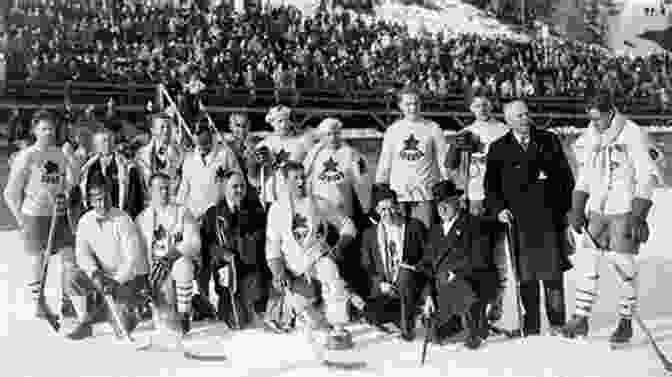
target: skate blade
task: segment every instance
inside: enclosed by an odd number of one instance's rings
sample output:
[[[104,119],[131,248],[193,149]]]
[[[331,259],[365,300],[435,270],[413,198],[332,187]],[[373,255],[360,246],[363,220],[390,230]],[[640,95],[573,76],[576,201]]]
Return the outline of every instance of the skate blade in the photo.
[[[632,347],[632,343],[628,341],[629,342],[617,342],[619,343],[611,342],[609,344],[610,350],[612,350],[614,351],[627,349],[631,347]]]

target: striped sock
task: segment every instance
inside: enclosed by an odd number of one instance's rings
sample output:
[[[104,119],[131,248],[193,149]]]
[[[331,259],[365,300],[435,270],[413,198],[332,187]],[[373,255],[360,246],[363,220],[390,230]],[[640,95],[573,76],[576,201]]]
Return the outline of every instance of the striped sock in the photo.
[[[577,287],[576,292],[576,309],[575,314],[583,316],[589,317],[592,311],[593,305],[597,298],[597,294],[591,290],[578,289]]]
[[[28,287],[30,291],[31,295],[32,301],[36,303],[40,300],[40,286],[41,282],[39,281],[35,281],[28,284]]]
[[[180,313],[189,313],[191,310],[191,302],[193,294],[193,284],[192,280],[187,282],[182,282],[176,283],[176,289],[177,311]]]

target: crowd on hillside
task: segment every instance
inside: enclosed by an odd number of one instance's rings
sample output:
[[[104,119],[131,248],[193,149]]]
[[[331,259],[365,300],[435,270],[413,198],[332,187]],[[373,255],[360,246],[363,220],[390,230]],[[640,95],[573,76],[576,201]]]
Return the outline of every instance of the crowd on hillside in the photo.
[[[314,88],[347,91],[399,87],[411,82],[421,82],[426,93],[440,97],[449,94],[515,96],[578,96],[606,90],[622,98],[642,98],[666,109],[672,84],[668,71],[672,64],[662,61],[660,56],[640,58],[610,56],[601,49],[575,42],[533,40],[530,44],[503,38],[488,38],[458,33],[412,36],[404,26],[373,20],[370,16],[341,13],[336,15],[320,14],[305,18],[296,8],[283,7],[238,14],[223,6],[212,10],[190,9],[159,9],[139,5],[134,8],[126,5],[112,14],[79,12],[51,7],[27,9],[22,13],[13,12],[3,43],[8,53],[8,78],[13,79],[60,81],[64,80],[121,83],[166,83],[169,87],[197,93],[205,87],[270,88],[291,91],[296,88]]]

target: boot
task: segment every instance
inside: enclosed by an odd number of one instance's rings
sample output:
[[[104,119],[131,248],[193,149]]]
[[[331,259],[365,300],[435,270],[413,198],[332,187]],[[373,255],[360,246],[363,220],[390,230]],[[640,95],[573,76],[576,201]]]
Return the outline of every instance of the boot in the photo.
[[[180,323],[181,327],[182,335],[185,336],[190,332],[191,328],[191,319],[188,313],[181,313],[180,315],[179,313],[180,319]]]
[[[93,327],[90,322],[83,320],[85,321],[79,321],[75,327],[70,333],[66,334],[66,338],[73,340],[82,340],[87,338],[93,336]]]
[[[344,329],[335,329],[330,332],[327,338],[326,343],[326,348],[330,350],[345,350],[353,348],[354,346],[352,339],[352,335],[348,331]]]
[[[492,323],[493,322],[497,322],[502,319],[503,311],[503,296],[501,293],[494,301],[489,304],[486,316],[488,322]]]
[[[632,323],[631,319],[621,318],[619,322],[618,326],[615,331],[611,334],[610,338],[610,342],[613,343],[620,344],[629,342],[633,336]]]
[[[73,305],[72,302],[68,296],[64,295],[62,296],[61,311],[61,315],[65,318],[76,318],[77,315]]]
[[[210,319],[217,319],[216,312],[212,305],[205,296],[199,293],[192,297],[192,306],[194,314],[194,321],[200,321]]]
[[[562,335],[567,338],[584,337],[588,335],[589,329],[588,317],[580,315],[574,314],[572,318],[561,330]]]
[[[467,337],[464,342],[465,347],[471,350],[475,350],[479,348],[482,345],[483,341],[481,337],[474,333],[470,333]]]

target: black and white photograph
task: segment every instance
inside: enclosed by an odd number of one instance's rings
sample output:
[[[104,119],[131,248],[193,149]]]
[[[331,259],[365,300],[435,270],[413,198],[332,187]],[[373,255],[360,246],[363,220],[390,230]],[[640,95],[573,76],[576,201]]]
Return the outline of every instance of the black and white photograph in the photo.
[[[672,238],[666,217],[672,201],[672,0],[0,0],[0,346],[3,377],[99,376],[104,377],[327,377],[413,376],[418,377],[662,377],[672,375]]]

